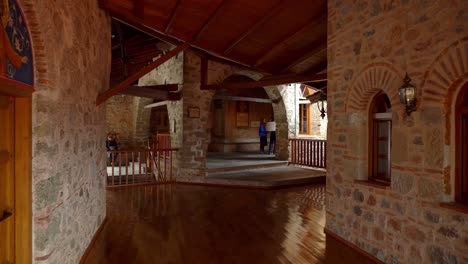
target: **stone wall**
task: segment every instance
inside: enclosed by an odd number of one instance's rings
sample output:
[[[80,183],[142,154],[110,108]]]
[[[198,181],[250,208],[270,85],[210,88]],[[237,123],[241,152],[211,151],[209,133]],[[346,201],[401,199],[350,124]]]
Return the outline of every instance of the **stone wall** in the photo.
[[[118,95],[112,97],[106,101],[105,105],[106,111],[106,120],[107,128],[106,132],[116,135],[116,138],[119,145],[119,149],[129,149],[133,148],[134,142],[133,138],[134,136],[134,115],[135,110],[134,101],[134,97],[125,95]]]
[[[116,134],[120,149],[136,149],[146,147],[147,142],[151,135],[151,109],[143,108],[147,105],[153,103],[153,99],[147,98],[124,95],[118,95],[109,99],[106,103],[106,114],[107,132]],[[183,80],[182,72],[183,68],[183,54],[179,54],[158,67],[146,75],[139,79],[138,86],[146,86],[166,84],[182,84]]]
[[[387,263],[468,263],[468,216],[440,206],[440,202],[453,201],[453,140],[451,136],[451,108],[453,96],[460,85],[468,80],[467,44],[468,28],[468,1],[429,1],[423,0],[379,1],[329,0],[328,51],[328,112],[329,118],[328,131],[327,208],[326,228]],[[368,105],[372,96],[380,90],[386,92],[392,104],[392,180],[390,190],[357,184],[355,180],[368,178]],[[406,71],[418,89],[418,110],[407,117],[399,101],[397,92]]]
[[[33,148],[32,170],[33,190],[33,263],[78,263],[96,231],[106,217],[105,198],[105,116],[104,107],[96,107],[95,102],[97,95],[109,86],[110,62],[110,43],[110,21],[106,14],[99,10],[97,2],[93,0],[74,1],[70,0],[57,1],[47,0],[39,1],[21,0],[28,23],[30,23],[34,54],[35,76],[35,85],[36,91],[33,96],[32,124]]]

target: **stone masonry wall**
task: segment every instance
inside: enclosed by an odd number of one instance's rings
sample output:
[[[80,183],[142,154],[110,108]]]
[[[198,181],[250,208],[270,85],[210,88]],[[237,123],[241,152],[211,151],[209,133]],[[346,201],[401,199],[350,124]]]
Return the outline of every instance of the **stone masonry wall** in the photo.
[[[153,99],[147,98],[124,95],[120,95],[110,98],[106,103],[106,119],[108,132],[116,134],[120,149],[137,149],[146,147],[147,141],[150,136],[151,131],[151,109],[143,108],[147,105],[153,103]],[[183,66],[183,55],[180,54],[166,62],[140,79],[138,85],[145,86],[166,84],[182,84],[183,78],[182,74]]]
[[[93,0],[74,1],[70,0],[56,1],[49,0],[37,1],[21,0],[27,20],[31,28],[34,54],[36,92],[33,96],[32,124],[33,148],[32,171],[33,189],[33,263],[78,263],[89,243],[106,216],[104,175],[105,171],[105,113],[103,107],[96,107],[95,102],[98,94],[107,88],[110,71],[110,21],[106,14],[99,10],[97,2]]]
[[[134,139],[134,114],[135,110],[134,103],[134,97],[125,95],[119,95],[111,97],[105,104],[106,112],[106,120],[107,128],[106,132],[109,133],[115,134],[117,141],[119,145],[119,149],[129,149],[133,148],[134,142],[133,137]]]
[[[461,85],[468,80],[468,24],[468,0],[445,1],[409,0],[394,1],[388,0],[334,0],[328,2],[328,117],[327,219],[326,228],[387,263],[468,263],[468,215],[441,207],[440,202],[453,201],[453,139],[451,135],[451,111],[453,96]],[[392,104],[392,180],[390,189],[384,189],[357,184],[355,180],[368,178],[368,105],[372,96],[380,90],[386,92]],[[407,117],[397,95],[406,71],[418,89],[418,110]]]

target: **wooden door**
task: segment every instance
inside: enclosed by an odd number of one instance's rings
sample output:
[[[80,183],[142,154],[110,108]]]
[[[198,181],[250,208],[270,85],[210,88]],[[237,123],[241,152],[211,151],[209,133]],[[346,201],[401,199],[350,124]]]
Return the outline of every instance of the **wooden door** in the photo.
[[[15,186],[14,181],[15,167],[14,152],[15,140],[14,105],[15,102],[13,97],[0,95],[0,263],[15,263],[15,218],[14,214],[15,204]]]

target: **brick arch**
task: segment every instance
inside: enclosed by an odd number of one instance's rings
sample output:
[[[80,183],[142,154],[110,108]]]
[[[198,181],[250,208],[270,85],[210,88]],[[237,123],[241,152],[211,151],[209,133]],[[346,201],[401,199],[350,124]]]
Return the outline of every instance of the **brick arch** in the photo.
[[[442,105],[445,113],[450,113],[450,109],[453,99],[455,93],[458,88],[460,83],[467,79],[468,73],[468,36],[456,41],[447,47],[438,55],[424,75],[423,89],[423,93],[422,97],[425,102]]]
[[[29,31],[30,36],[32,45],[33,66],[34,70],[34,87],[36,91],[39,90],[47,89],[50,83],[49,74],[49,69],[48,56],[46,56],[46,50],[44,38],[42,32],[42,28],[37,13],[36,15],[35,0],[19,0],[18,2],[21,8],[23,13],[26,20],[25,22]]]
[[[378,62],[367,65],[357,76],[352,82],[346,96],[346,104],[345,111],[367,111],[367,106],[373,95],[380,90],[384,91],[388,96],[392,105],[396,105],[399,101],[398,92],[398,88],[402,83],[403,75],[395,68],[391,64],[384,62]]]

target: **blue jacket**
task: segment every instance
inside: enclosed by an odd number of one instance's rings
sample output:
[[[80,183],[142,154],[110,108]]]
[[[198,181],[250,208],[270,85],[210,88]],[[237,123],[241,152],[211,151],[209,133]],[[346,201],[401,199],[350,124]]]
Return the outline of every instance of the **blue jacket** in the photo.
[[[265,125],[262,121],[259,128],[259,136],[261,137],[265,137],[267,136],[267,132],[265,126]]]

